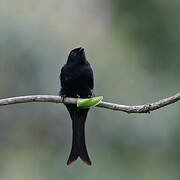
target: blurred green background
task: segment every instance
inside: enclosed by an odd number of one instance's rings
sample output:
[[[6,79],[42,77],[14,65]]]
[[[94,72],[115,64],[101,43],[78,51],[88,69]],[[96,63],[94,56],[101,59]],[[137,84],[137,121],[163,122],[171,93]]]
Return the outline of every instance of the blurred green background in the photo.
[[[138,0],[134,1],[126,0],[88,0],[50,0],[0,0],[0,98],[37,94],[44,94],[57,95],[60,87],[59,78],[60,69],[66,61],[69,51],[73,48],[81,46],[85,48],[88,60],[93,66],[95,77],[95,94],[104,96],[105,101],[113,102],[130,105],[149,103],[178,93],[180,89],[179,79],[180,75],[180,21],[180,1],[176,0],[169,1],[165,0]],[[89,113],[86,125],[86,136],[88,149],[93,165],[89,167],[79,160],[67,168],[66,163],[71,147],[71,123],[70,118],[63,104],[39,103],[28,103],[17,105],[0,107],[0,180],[7,180],[50,180],[82,179],[87,180],[94,179],[157,180],[180,180],[180,103],[176,103],[148,114],[126,114],[122,112],[115,112],[105,109],[93,108]]]

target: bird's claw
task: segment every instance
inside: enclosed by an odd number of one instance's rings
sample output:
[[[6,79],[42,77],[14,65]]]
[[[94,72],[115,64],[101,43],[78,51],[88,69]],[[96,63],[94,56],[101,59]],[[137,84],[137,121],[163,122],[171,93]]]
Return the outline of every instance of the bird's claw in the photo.
[[[95,97],[95,95],[92,91],[92,94],[87,96],[89,97],[87,98],[91,98]]]
[[[66,95],[61,95],[62,103],[66,102],[65,101]]]

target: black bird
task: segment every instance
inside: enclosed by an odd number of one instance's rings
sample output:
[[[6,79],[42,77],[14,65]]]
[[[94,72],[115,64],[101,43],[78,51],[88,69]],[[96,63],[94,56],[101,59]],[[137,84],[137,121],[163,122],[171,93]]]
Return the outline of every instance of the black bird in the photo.
[[[94,86],[94,82],[93,71],[91,66],[87,60],[85,54],[84,48],[79,47],[81,48],[76,48],[71,51],[68,57],[67,63],[62,67],[60,75],[61,89],[59,95],[63,97],[71,97],[78,98],[76,97],[85,98],[89,98],[94,96],[93,91]],[[71,104],[65,104],[66,107],[70,114],[70,116],[72,120],[72,129],[73,133],[72,138],[72,146],[69,158],[68,157],[67,165],[69,165],[79,157],[88,165],[92,165],[87,151],[85,140],[85,123],[86,119],[89,109],[81,109],[77,108],[77,105]]]

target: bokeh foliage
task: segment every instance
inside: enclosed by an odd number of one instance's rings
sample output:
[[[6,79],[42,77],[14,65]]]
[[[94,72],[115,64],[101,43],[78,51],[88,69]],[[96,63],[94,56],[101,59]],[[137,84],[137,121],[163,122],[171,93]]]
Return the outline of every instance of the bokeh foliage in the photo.
[[[91,1],[85,0],[73,1],[53,0],[49,1],[25,0],[0,0],[0,98],[24,95],[37,94],[48,94],[57,95],[60,87],[58,78],[61,66],[65,63],[69,51],[75,47],[84,46],[87,56],[93,67],[95,76],[95,95],[104,95],[104,100],[124,104],[142,104],[155,101],[179,92],[180,86],[179,80],[180,70],[179,52],[180,46],[180,25],[179,20],[180,2],[176,0],[168,1],[139,0],[135,1],[125,0],[107,1],[109,0]],[[86,125],[87,143],[90,155],[93,163],[92,167],[88,167],[79,160],[70,167],[65,165],[71,146],[71,123],[70,118],[63,104],[30,103],[25,104],[0,107],[0,179],[7,180],[35,179],[39,180],[60,179],[136,179],[155,180],[153,179],[174,180],[179,179],[180,175],[179,169],[180,163],[179,153],[180,149],[180,104],[177,103],[154,112],[149,115],[137,114],[133,115],[96,108],[91,109]]]

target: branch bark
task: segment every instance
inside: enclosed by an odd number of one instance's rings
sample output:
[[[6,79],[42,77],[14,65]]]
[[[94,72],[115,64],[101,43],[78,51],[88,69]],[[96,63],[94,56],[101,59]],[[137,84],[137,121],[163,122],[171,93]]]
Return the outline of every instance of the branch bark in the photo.
[[[176,102],[180,100],[180,93],[179,93],[175,95],[158,101],[153,103],[148,104],[131,106],[116,104],[102,101],[97,107],[99,107],[108,109],[112,110],[121,111],[128,113],[150,113],[150,111],[153,111],[161,108],[168,105]],[[63,103],[62,97],[58,96],[46,95],[34,95],[30,96],[24,96],[14,97],[10,98],[0,99],[0,106],[23,103],[34,102],[44,102],[59,103]],[[70,98],[66,97],[64,100],[64,103],[67,104],[76,104],[77,102],[77,98]]]

